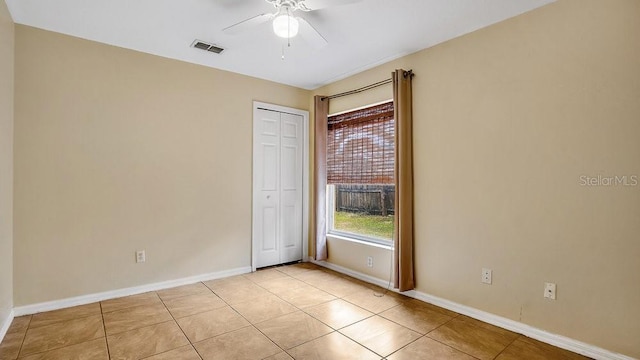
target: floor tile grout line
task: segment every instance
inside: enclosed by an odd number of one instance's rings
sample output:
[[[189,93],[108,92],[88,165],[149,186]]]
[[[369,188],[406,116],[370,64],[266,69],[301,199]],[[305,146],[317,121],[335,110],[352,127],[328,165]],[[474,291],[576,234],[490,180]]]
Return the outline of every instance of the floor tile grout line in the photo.
[[[109,334],[107,336],[105,333],[105,337],[119,335],[127,332],[134,331],[142,329],[145,329],[150,327],[168,323],[175,320],[169,319],[168,320],[164,320],[156,323],[144,325],[144,326],[134,328]]]
[[[180,348],[189,346],[190,347],[194,350],[200,359],[201,360],[202,360],[202,358],[195,348],[193,346],[190,342],[188,345],[179,346],[179,347],[151,355],[147,356],[143,358],[137,359],[140,360],[145,360],[158,355],[164,354],[169,352]]]
[[[378,314],[374,314],[364,319],[362,319],[351,324],[343,327],[339,330],[335,330],[342,335],[350,339],[356,343],[364,347],[385,359],[386,358],[400,349],[398,349],[390,354],[385,356],[378,353],[362,344],[357,340],[352,338],[346,334],[340,331],[346,328],[364,321],[373,317],[378,316],[386,320],[390,320],[383,317]],[[425,336],[427,336],[406,327],[400,324],[394,322],[395,324],[400,326],[413,332],[420,334],[421,336],[417,338],[409,343],[412,343]],[[410,344],[406,344],[403,348]]]
[[[111,359],[109,343],[108,341],[106,327],[106,323],[104,317],[104,313],[102,307],[102,302],[97,302],[99,303],[102,320],[104,334],[105,334],[104,338],[105,340],[105,344],[107,349],[107,353],[108,359]]]
[[[190,294],[178,295],[173,297],[169,299],[164,299],[160,296],[159,292],[162,291],[174,289],[182,287],[191,286],[196,284],[200,284],[204,286],[207,291],[213,292],[212,290],[205,285],[203,281],[199,281],[194,283],[182,285],[171,288],[170,288],[154,291],[156,294],[160,299],[160,300],[164,302],[165,300],[170,301],[176,299],[183,298],[188,296],[192,296],[203,295],[198,293]]]
[[[47,353],[51,351],[55,351],[82,344],[104,338],[106,343],[106,332],[104,337],[99,337],[93,338],[81,342],[75,343],[71,343],[63,346],[57,347],[35,352],[28,354],[24,354],[24,356],[30,356]],[[32,318],[32,315],[28,315],[31,316],[27,329],[24,333],[17,359],[23,358],[22,353],[23,347],[26,340],[26,335],[29,329]],[[75,318],[51,324],[49,325],[57,325],[61,323],[76,320]],[[44,328],[46,326],[42,326],[34,328],[32,330]],[[84,316],[79,319],[85,318],[89,316]],[[96,314],[90,316],[98,316]],[[103,322],[103,330],[104,328],[104,320]]]
[[[283,298],[282,296],[262,286],[254,281],[254,283],[264,289],[268,292],[277,297],[281,300],[296,308],[306,314],[311,316],[312,315],[308,314],[300,307]],[[288,274],[284,273],[282,274],[284,274],[292,279],[300,281],[311,287],[335,297],[335,295],[329,293],[312,285],[307,283]],[[329,300],[327,301],[309,306],[310,307],[333,301],[337,299],[337,296],[336,299]],[[286,314],[285,314],[281,316],[288,315]],[[266,321],[267,321],[271,319],[267,319]]]
[[[263,288],[277,297],[293,306],[301,312],[309,316],[330,328],[332,331],[328,333],[312,339],[308,340],[293,347],[288,350],[295,348],[329,335],[333,333],[337,333],[349,339],[355,343],[361,346],[379,356],[379,354],[347,336],[336,329],[309,314],[302,308],[290,303],[286,300],[281,298],[280,296],[261,286]],[[372,315],[348,325],[341,328],[347,327],[377,315],[376,314],[365,309],[362,310],[369,311]],[[292,278],[302,282],[319,290],[325,292],[324,290],[320,289],[313,285],[289,275]],[[253,324],[252,324],[255,328],[275,344],[275,342],[265,334]],[[280,348],[284,351],[291,357],[287,350]],[[331,301],[342,299],[336,296],[336,299],[330,300]],[[264,322],[275,319],[273,318],[262,321]],[[327,301],[322,303],[313,306],[324,304],[330,301]],[[380,355],[382,359],[385,356]],[[353,305],[359,307],[358,305],[352,304]],[[285,314],[283,317],[290,314]],[[335,296],[334,293],[330,295]],[[254,282],[255,283],[260,286],[258,283]],[[280,346],[277,343],[276,346]]]
[[[473,355],[468,353],[462,349],[460,349],[449,344],[447,344],[437,339],[433,338],[428,335],[443,327],[461,316],[461,314],[456,315],[458,316],[453,317],[444,323],[435,328],[428,332],[424,336],[443,345],[451,348],[455,350],[463,353],[475,359],[479,359],[477,357]]]
[[[405,348],[411,344],[421,339],[426,338],[428,339],[439,343],[454,350],[458,351],[473,358],[474,359],[476,359],[481,360],[475,356],[472,355],[467,353],[466,352],[451,345],[443,343],[440,341],[431,337],[427,336],[430,333],[427,333],[416,339],[407,344],[401,348],[390,354],[386,356],[388,357],[396,353]]]
[[[299,280],[310,286],[311,286],[321,291],[323,291],[331,295],[336,297],[337,299],[341,299],[348,302],[348,300],[343,299],[351,294],[343,296],[339,296],[333,293],[331,293],[318,287],[318,286],[301,279],[297,279]],[[346,277],[343,276],[338,278],[345,279],[346,279]],[[354,305],[358,306],[359,305],[353,304]],[[366,291],[364,290],[363,290],[361,291]]]
[[[211,339],[226,334],[248,327],[252,327],[259,332],[264,336],[276,346],[283,351],[287,352],[259,329],[248,319],[243,315],[229,303],[224,299],[217,294],[215,292],[213,289],[210,290],[217,296],[232,310],[246,321],[249,325],[233,330],[225,332],[209,338],[197,342],[199,342]],[[198,352],[199,355],[202,359],[202,355]],[[191,339],[188,339],[190,342],[191,343]]]
[[[374,314],[374,315],[378,315],[383,312],[388,310],[392,308],[387,309],[377,312],[372,311],[365,308],[355,303],[344,298],[342,298],[342,300],[351,304],[359,307]],[[394,305],[393,307],[395,307]]]
[[[381,313],[377,314],[374,315],[379,317],[403,328],[404,329],[405,329],[418,334],[422,337],[426,335],[426,334],[427,333],[423,334],[420,332],[410,328],[406,326],[391,319],[389,319],[381,315]]]
[[[75,315],[71,318],[67,318],[55,320],[50,323],[33,327],[31,323],[32,323],[34,315],[43,314],[41,313],[37,313],[29,316],[31,316],[31,318],[29,322],[29,328],[32,329],[37,329],[52,325],[60,324],[61,323],[72,321],[98,315],[97,313],[89,314],[85,314],[78,316]],[[62,308],[64,309],[60,309],[51,311],[51,312],[56,311],[65,310],[71,308]],[[79,305],[79,306],[83,306],[95,304],[96,303],[89,303],[91,304]],[[100,306],[100,314],[102,314],[101,305]]]
[[[399,304],[389,309],[383,311],[377,314],[375,315],[377,315],[384,319],[394,323],[407,329],[417,333],[421,335],[421,336],[425,336],[426,334],[435,329],[435,328],[423,334],[419,331],[410,328],[405,325],[400,323],[393,319],[388,318],[381,314],[396,308],[402,306],[402,304]],[[443,324],[436,326],[438,327],[442,325]],[[451,320],[450,318],[447,322]]]
[[[193,343],[190,342],[191,347],[192,347],[198,356],[201,360],[205,358],[203,356],[198,350]]]
[[[397,304],[389,308],[376,313],[367,309],[363,308],[357,304],[351,302],[343,297],[339,297],[335,296],[339,299],[373,314],[365,318],[340,328],[341,329],[335,329],[328,324],[324,323],[319,319],[315,319],[332,328],[336,332],[344,336],[377,355],[381,356],[381,358],[386,358],[391,355],[415,342],[420,339],[427,336],[428,332],[426,334],[422,334],[411,329],[390,319],[388,319],[381,315],[382,313],[402,305],[403,304]],[[341,330],[366,320],[374,317],[375,316],[379,316],[382,318],[392,322],[404,328],[417,333],[421,335],[421,336],[406,344],[404,346],[385,356],[380,354],[365,346],[359,342],[340,331]],[[455,316],[450,316],[451,318],[444,323],[433,329],[432,331],[458,317],[460,313]],[[322,291],[324,291],[316,286],[308,283],[303,280],[300,280],[311,286]],[[349,280],[349,276],[344,276],[341,278]],[[301,310],[313,318],[313,315],[309,314],[302,309]],[[369,289],[373,291],[375,289]],[[451,347],[454,349],[459,350],[458,349]]]
[[[252,324],[247,324],[249,325],[245,325],[233,330],[222,332],[224,333],[217,334],[217,335],[193,342],[190,341],[191,345],[193,345],[195,348],[195,345],[212,339],[220,336],[224,335],[243,329],[253,326]]]
[[[282,351],[286,352],[286,350],[275,342],[275,341],[268,336],[253,324],[251,324],[251,326],[266,338],[273,344],[277,347]],[[273,355],[275,355],[274,353]]]
[[[145,303],[144,304],[134,305],[128,306],[114,310],[106,311],[102,310],[103,314],[111,314],[116,312],[120,312],[125,310],[129,310],[140,307],[154,305]],[[142,295],[140,294],[135,294],[137,295],[132,295],[119,298],[115,298],[120,299],[129,297],[133,296]],[[158,302],[163,302],[157,294],[156,295]],[[150,292],[156,293],[154,292],[156,291],[150,291],[142,294],[152,293]],[[153,300],[154,304],[157,301]],[[102,302],[100,302],[101,304],[101,309],[102,307]],[[115,299],[110,299],[110,300],[114,300]]]
[[[215,292],[212,288],[211,291],[223,301],[226,305],[228,307],[239,316],[245,320],[248,324],[247,326],[240,327],[240,328],[228,331],[222,333],[209,338],[203,339],[194,343],[189,339],[190,343],[194,344],[197,343],[211,339],[221,335],[227,334],[234,331],[246,328],[246,327],[253,326],[253,324],[236,309],[229,303],[223,298],[219,295],[215,293]],[[206,284],[204,285],[208,287]],[[200,354],[199,355],[202,357]]]
[[[433,338],[429,336],[428,336],[431,332],[435,331],[435,329],[430,332],[424,335],[424,337],[425,337],[440,344],[453,349],[471,357],[475,359],[481,360],[479,358],[463,350],[453,346],[449,344],[447,344],[443,342],[438,339]]]
[[[18,353],[16,359],[20,358],[24,344],[25,343],[27,334],[31,325],[31,322],[33,318],[33,315],[29,315],[29,320],[24,332],[24,333],[22,336],[22,338]]]
[[[329,293],[322,289],[318,288],[318,287],[303,280],[297,279],[314,288],[329,294],[337,298],[332,300],[310,306],[306,308],[308,308],[321,305],[329,302],[334,301],[339,299],[359,308],[372,314],[371,315],[347,325],[340,328],[336,329],[329,325],[316,318],[312,315],[307,312],[302,308],[297,307],[299,310],[308,315],[319,321],[340,334],[344,335],[340,330],[358,323],[373,317],[377,315],[378,317],[383,312],[391,309],[402,304],[397,304],[388,309],[383,310],[377,313],[373,312],[347,300],[334,294]],[[349,280],[352,278],[348,276],[338,276],[339,278]],[[396,324],[411,331],[414,330],[409,329],[402,324]],[[374,289],[367,288],[369,289],[364,289],[361,291],[374,291]],[[353,339],[352,340],[360,345],[362,345]],[[360,285],[361,284],[353,283],[356,285]],[[279,297],[277,294],[273,294]],[[296,277],[290,276],[294,278]],[[285,301],[285,299],[281,299]]]
[[[412,344],[425,337],[426,337],[426,334],[424,334],[419,337],[408,343],[384,357],[385,359],[394,354],[399,352]]]
[[[447,316],[451,318],[448,320],[423,334],[419,331],[410,328],[392,319],[388,318],[383,315],[382,314],[390,310],[394,309],[403,305],[404,304],[399,304],[389,309],[383,311],[377,314],[375,314],[379,316],[394,323],[410,330],[418,333],[424,336],[448,323],[453,320],[459,316],[459,314],[453,317],[439,313],[441,315]]]
[[[331,330],[330,332],[314,338],[303,342],[292,347],[288,349],[283,349],[286,353],[293,357],[288,351],[293,349],[304,345],[319,339],[330,335],[334,333],[337,333],[338,331],[331,328],[332,332]]]
[[[273,344],[281,350],[287,352],[270,338],[259,329],[250,321],[236,309],[224,299],[217,294],[216,294],[223,302],[237,314],[245,320],[249,325],[230,331],[212,337],[207,339],[203,339],[202,341],[208,340],[226,334],[251,326],[252,327],[266,338]],[[198,353],[201,358],[202,358],[202,354]],[[255,284],[257,284],[250,279],[248,279]],[[215,291],[211,289],[211,290],[215,295]]]
[[[521,337],[521,336],[519,333],[518,336],[517,336],[495,356],[494,357],[493,359],[497,359],[500,355],[501,354],[507,349]]]
[[[385,358],[386,356],[383,355],[366,346],[355,339],[354,339],[347,335],[339,331],[336,331],[340,334],[344,336],[355,343],[361,346],[375,354],[381,357],[381,358]],[[387,355],[388,356],[391,354]]]
[[[426,335],[430,334],[430,333],[435,331],[444,326],[448,324],[459,317],[460,315],[458,314],[457,316],[453,317],[445,322],[436,327],[425,334]]]
[[[282,298],[278,295],[265,288],[268,291],[277,297],[295,307],[300,311],[308,315],[337,332],[340,330],[372,317],[378,315],[378,314],[363,308],[356,304],[350,302],[333,294],[329,294],[336,297],[336,299],[331,300],[311,306],[310,307],[316,306],[333,301],[340,299],[348,303],[364,310],[372,314],[372,315],[348,325],[346,325],[338,329],[336,329],[329,325],[316,318],[312,315],[308,313],[303,309],[293,304]],[[291,275],[290,277],[303,282],[306,284],[319,290],[325,292],[327,292],[319,288],[314,285],[308,283],[303,280],[297,279]],[[274,318],[262,321],[268,321]],[[285,314],[284,316],[289,315]]]
[[[329,324],[326,323],[320,319],[316,318],[315,316],[310,313],[306,312],[303,308],[301,311],[308,315],[324,324],[332,329],[336,331],[338,331],[352,325],[370,318],[376,315],[376,314],[370,312],[368,312],[372,314],[362,319],[356,321],[347,325],[343,326],[339,328],[335,328]],[[326,304],[327,302],[319,304],[318,305]],[[340,300],[341,299],[336,299],[336,300]],[[335,300],[331,300],[334,301],[336,301]],[[353,305],[356,306],[358,305]],[[307,307],[310,308],[312,307]]]
[[[377,315],[378,314],[371,313],[371,311],[368,312],[372,314],[366,317],[359,320],[357,320],[347,325],[341,327],[337,329],[312,315],[303,310],[304,313],[308,315],[326,325],[335,331],[341,332],[339,331],[341,330],[352,325],[354,325],[361,322],[371,318]]]
[[[304,312],[303,308],[298,306],[294,304],[288,300],[284,298],[280,295],[273,293],[271,293],[280,299],[295,307]],[[320,303],[309,306],[308,307],[316,306],[319,305],[332,301],[336,300],[337,298],[335,299],[324,301]],[[323,290],[317,289],[321,291]]]
[[[156,325],[165,323],[170,321],[172,320],[164,320],[156,322],[157,323],[148,324],[141,326],[120,331],[109,334],[107,334],[106,327],[106,322],[103,317],[107,314],[112,314],[121,310],[116,310],[116,311],[107,312],[102,314],[103,322],[103,323],[105,327],[105,336],[121,334],[126,332],[140,329],[145,328]],[[142,304],[144,305],[140,305],[127,308],[122,310],[130,310],[136,308],[146,307],[150,305],[146,304]],[[160,299],[160,303],[170,316],[172,316],[162,301]],[[156,304],[151,304],[154,305]]]
[[[173,314],[168,308],[164,301],[156,291],[156,296],[157,294],[160,299],[160,300],[169,314],[173,320],[173,321],[180,330],[189,344],[196,352],[201,359],[202,360],[202,356],[200,354],[195,348],[195,347],[187,335],[182,328]],[[165,352],[171,351],[176,349],[170,349],[172,350],[168,350]],[[157,354],[152,355],[153,356]]]
[[[24,358],[24,356],[31,356],[48,353],[49,352],[56,351],[70,347],[79,345],[101,339],[105,339],[105,344],[106,342],[106,337],[99,337],[97,338],[96,338],[81,342],[78,343],[70,344],[60,347],[53,348],[45,350],[39,351],[22,356],[21,357],[19,353],[17,360]]]

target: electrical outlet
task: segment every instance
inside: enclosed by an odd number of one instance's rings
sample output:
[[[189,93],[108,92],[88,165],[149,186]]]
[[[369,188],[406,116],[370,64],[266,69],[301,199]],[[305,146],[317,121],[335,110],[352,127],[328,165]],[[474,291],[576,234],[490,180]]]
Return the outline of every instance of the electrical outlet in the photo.
[[[367,266],[369,267],[373,267],[373,257],[369,256],[367,258]]]
[[[141,251],[136,251],[136,263],[143,263],[146,261],[146,257],[145,250],[139,250]]]
[[[481,282],[487,284],[491,284],[492,282],[492,269],[482,268],[482,271]]]
[[[547,298],[552,300],[556,300],[556,284],[554,283],[545,283],[544,290],[544,298]]]

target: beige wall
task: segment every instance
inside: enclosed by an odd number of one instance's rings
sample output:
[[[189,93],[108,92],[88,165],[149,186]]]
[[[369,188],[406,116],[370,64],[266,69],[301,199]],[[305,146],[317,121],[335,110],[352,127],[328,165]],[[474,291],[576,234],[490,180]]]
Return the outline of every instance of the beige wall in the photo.
[[[332,94],[387,78],[394,68],[415,69],[414,84],[416,277],[418,290],[640,359],[640,241],[640,186],[581,187],[580,176],[640,175],[640,21],[640,0],[563,0],[531,12],[379,67],[318,90],[321,94]],[[390,86],[356,96],[333,100],[331,112],[382,100],[391,96]],[[354,264],[365,250],[344,252],[333,242],[329,259],[349,264],[344,254],[354,254]],[[543,300],[543,282],[557,282],[557,301]],[[480,284],[481,267],[493,268],[493,286]]]
[[[13,132],[14,116],[13,111],[14,89],[14,24],[4,1],[0,1],[0,328],[2,327],[9,315],[13,306],[13,181]]]
[[[634,15],[640,13],[638,0],[565,0],[382,66],[320,89],[317,93],[332,94],[387,78],[394,68],[415,69],[416,263],[417,290],[639,358],[640,256],[640,187],[583,187],[579,183],[581,175],[640,175],[640,48],[640,24]],[[16,27],[14,283],[16,306],[245,266],[250,264],[251,140],[251,100],[257,100],[308,109],[310,93],[293,88],[25,27]],[[331,261],[363,272],[364,249],[330,241]],[[392,97],[390,86],[332,102],[332,113]],[[551,302],[541,298],[545,280],[558,283],[558,300]],[[480,285],[480,268],[493,268],[494,285]],[[134,264],[134,250],[147,250],[147,264]],[[0,46],[10,45],[12,37],[6,37],[4,8]],[[373,276],[382,278],[385,262],[374,262]],[[12,73],[0,57],[0,77]],[[0,103],[12,94],[0,93]],[[0,134],[1,145],[11,141]],[[0,276],[3,297],[6,282]]]
[[[256,100],[307,109],[309,92],[248,77],[162,58],[23,26],[16,26],[15,179],[15,302],[17,306],[249,266],[250,262],[252,141],[252,101]],[[134,254],[137,249],[146,249],[147,263],[135,264]]]
[[[393,251],[386,246],[365,245],[361,242],[349,240],[333,236],[329,234],[327,241],[328,252],[331,257],[327,260],[333,264],[368,275],[381,280],[388,285],[389,281],[393,281],[392,274],[392,261]],[[367,264],[368,257],[372,257],[373,265],[370,269]]]

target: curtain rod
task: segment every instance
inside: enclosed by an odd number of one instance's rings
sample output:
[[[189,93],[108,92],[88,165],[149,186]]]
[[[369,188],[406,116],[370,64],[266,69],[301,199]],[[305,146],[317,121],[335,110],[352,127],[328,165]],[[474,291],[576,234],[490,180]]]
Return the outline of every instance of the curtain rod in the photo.
[[[332,99],[350,95],[366,91],[381,86],[388,84],[392,82],[392,78],[389,78],[360,88],[337,94],[321,98],[324,99]]]
[[[322,100],[328,99],[332,99],[350,95],[355,94],[373,89],[387,84],[392,83],[393,79],[389,78],[384,80],[383,80],[363,87],[341,93],[328,96],[322,98]],[[413,77],[414,75],[413,70],[404,71],[404,77],[410,76]]]

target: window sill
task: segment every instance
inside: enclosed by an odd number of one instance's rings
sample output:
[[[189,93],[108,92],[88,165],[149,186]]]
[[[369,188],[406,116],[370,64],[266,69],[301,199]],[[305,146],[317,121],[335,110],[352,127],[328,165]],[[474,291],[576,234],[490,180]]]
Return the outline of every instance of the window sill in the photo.
[[[387,245],[369,241],[358,239],[351,237],[337,234],[333,233],[327,233],[327,239],[332,239],[352,242],[360,244],[374,247],[392,251],[394,250],[393,244]]]

